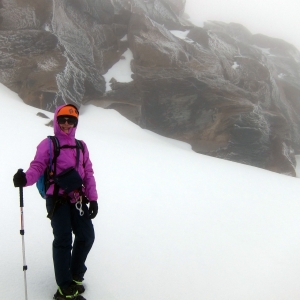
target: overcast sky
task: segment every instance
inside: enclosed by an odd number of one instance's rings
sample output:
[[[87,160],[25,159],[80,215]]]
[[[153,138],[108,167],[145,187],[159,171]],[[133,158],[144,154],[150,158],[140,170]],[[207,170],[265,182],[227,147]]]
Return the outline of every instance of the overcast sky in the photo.
[[[297,47],[300,51],[300,0],[246,0],[212,0],[208,1],[194,0],[187,0],[186,7],[186,11],[190,16],[193,23],[200,22],[195,25],[203,26],[203,21],[212,20],[222,21],[227,23],[232,22],[240,23],[250,30],[252,34],[261,33],[269,36],[283,39]]]

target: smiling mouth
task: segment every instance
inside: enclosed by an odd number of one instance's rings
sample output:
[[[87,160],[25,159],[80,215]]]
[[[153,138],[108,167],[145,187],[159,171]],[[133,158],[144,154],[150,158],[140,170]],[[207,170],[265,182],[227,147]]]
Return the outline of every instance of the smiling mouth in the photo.
[[[65,127],[61,126],[61,130],[67,133],[68,133],[71,128],[72,127]]]

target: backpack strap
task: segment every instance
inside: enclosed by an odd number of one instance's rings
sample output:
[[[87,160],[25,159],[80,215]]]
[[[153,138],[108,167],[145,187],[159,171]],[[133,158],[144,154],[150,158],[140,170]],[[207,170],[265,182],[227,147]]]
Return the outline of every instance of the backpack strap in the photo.
[[[71,148],[75,149],[76,147],[76,169],[77,169],[79,165],[79,161],[80,155],[79,150],[81,150],[84,155],[84,148],[83,143],[79,140],[75,139],[76,144],[75,146],[71,146],[67,145],[60,146],[59,141],[56,136],[48,136],[49,139],[51,139],[54,146],[54,156],[51,165],[51,145],[50,148],[50,162],[51,168],[53,164],[54,166],[54,174],[56,174],[56,160],[60,153],[60,149]],[[85,166],[84,162],[83,165],[84,166]]]
[[[56,160],[60,153],[60,147],[59,140],[54,136],[48,136],[49,140],[50,161],[49,174],[50,178],[51,176],[55,176],[56,172]],[[50,220],[51,219],[57,206],[57,201],[58,197],[59,187],[58,185],[54,183],[53,200],[52,208],[50,212],[47,216]],[[52,149],[51,144],[53,145],[54,149],[54,155],[52,160]]]
[[[48,136],[50,145],[50,174],[55,175],[56,173],[56,162],[58,155],[59,157],[60,151],[60,146],[59,141],[56,136]],[[54,149],[54,155],[52,160],[52,149],[51,144],[53,145]],[[52,142],[52,143],[50,142],[51,140]],[[53,166],[53,170],[52,168]]]
[[[80,149],[84,155],[84,147],[82,141],[75,139],[76,145],[77,146],[72,146],[66,145],[60,146],[60,144],[58,138],[55,136],[48,136],[49,140],[50,158],[50,172],[52,172],[52,166],[54,166],[53,171],[54,176],[56,173],[56,160],[60,153],[60,149],[67,148],[76,148],[76,168],[78,168],[79,164],[79,160],[80,156],[79,151]],[[52,159],[52,149],[51,144],[53,144],[54,148],[54,155]],[[83,161],[83,167],[85,167],[85,163]],[[51,139],[52,143],[50,141]]]
[[[84,147],[82,141],[75,139],[76,143],[76,154],[77,152],[76,156],[77,154],[76,159],[76,168],[78,168],[79,162],[79,150],[81,150],[84,155]],[[83,167],[85,167],[85,164],[83,159]]]

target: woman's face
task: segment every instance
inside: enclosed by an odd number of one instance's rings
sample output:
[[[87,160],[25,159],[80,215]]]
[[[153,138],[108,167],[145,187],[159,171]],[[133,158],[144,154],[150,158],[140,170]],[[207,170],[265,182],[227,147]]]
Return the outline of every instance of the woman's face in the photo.
[[[59,116],[57,120],[61,130],[67,134],[68,134],[70,129],[74,127],[75,123],[74,123],[76,120],[76,118],[72,117],[63,117]]]

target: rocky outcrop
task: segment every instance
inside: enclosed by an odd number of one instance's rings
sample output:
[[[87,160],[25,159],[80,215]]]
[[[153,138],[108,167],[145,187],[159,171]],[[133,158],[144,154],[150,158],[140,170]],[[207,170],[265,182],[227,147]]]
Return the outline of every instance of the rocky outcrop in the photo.
[[[194,151],[259,167],[289,175],[295,176],[295,154],[300,154],[300,101],[300,87],[299,83],[300,69],[300,53],[295,47],[281,40],[257,34],[253,35],[240,24],[227,24],[215,21],[206,22],[203,28],[194,26],[183,16],[185,0],[52,0],[2,0],[0,23],[0,81],[13,90],[28,104],[52,111],[59,103],[70,102],[79,105],[89,103],[117,110],[131,120],[143,127],[163,135],[190,143]],[[128,48],[134,56],[131,62],[132,81],[127,83],[110,80],[111,90],[107,91],[104,76],[111,67],[120,60]]]

